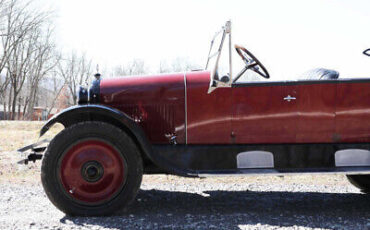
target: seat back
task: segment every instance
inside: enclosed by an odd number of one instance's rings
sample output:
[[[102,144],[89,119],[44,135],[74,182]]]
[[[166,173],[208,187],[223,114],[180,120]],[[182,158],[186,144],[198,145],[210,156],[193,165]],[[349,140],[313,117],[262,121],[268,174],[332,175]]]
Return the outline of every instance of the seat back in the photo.
[[[300,78],[300,79],[305,80],[329,80],[338,79],[339,77],[339,73],[338,71],[322,68],[315,68],[317,69],[313,69],[303,74]]]

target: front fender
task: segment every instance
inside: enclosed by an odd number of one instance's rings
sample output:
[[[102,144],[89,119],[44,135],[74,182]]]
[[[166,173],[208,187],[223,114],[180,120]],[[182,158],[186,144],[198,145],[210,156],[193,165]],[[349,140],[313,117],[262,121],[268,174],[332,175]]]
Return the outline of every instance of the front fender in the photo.
[[[107,106],[94,104],[89,104],[87,105],[79,105],[70,107],[55,115],[47,121],[40,131],[40,137],[44,135],[55,123],[61,123],[66,128],[79,122],[90,121],[100,121],[109,123],[119,127],[120,128],[125,130],[136,142],[147,157],[156,165],[161,168],[178,175],[189,176],[186,169],[180,169],[174,166],[169,160],[162,157],[152,151],[152,147],[142,128],[132,119],[126,114],[116,109]]]
[[[101,105],[97,105],[91,104],[93,105],[78,105],[70,107],[56,114],[48,120],[40,130],[40,137],[44,135],[55,123],[60,123],[67,127],[78,122],[85,121],[94,120],[94,116],[99,116],[113,119],[114,121],[119,122],[127,126],[131,131],[135,131],[142,132],[141,127],[136,124],[128,115],[116,109],[106,106]]]
[[[116,109],[109,107],[101,105],[93,105],[78,105],[70,107],[66,109],[55,115],[46,122],[40,131],[40,137],[44,135],[55,123],[61,123],[65,128],[70,126],[79,122],[88,121],[101,121],[111,123],[125,129],[130,132],[139,143],[147,155],[151,151],[151,147],[149,142],[144,132],[141,127],[134,122],[128,115]]]

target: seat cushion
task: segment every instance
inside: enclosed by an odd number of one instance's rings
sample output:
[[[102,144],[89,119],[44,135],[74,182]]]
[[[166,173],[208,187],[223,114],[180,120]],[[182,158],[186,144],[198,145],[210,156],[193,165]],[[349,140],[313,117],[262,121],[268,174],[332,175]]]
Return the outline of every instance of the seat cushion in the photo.
[[[311,80],[327,80],[338,79],[339,77],[339,73],[338,71],[322,68],[317,68],[309,71],[308,71],[301,76],[300,79]]]

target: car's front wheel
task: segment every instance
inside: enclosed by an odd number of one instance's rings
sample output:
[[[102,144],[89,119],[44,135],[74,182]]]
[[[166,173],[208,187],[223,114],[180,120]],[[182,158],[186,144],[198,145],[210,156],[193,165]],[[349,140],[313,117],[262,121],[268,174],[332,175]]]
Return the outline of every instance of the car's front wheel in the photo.
[[[62,211],[69,215],[90,216],[108,215],[120,209],[129,205],[134,199],[140,186],[143,172],[142,160],[138,148],[130,137],[120,129],[112,125],[101,122],[83,122],[69,127],[60,132],[51,142],[47,149],[42,163],[41,176],[43,187],[48,197],[54,205]]]
[[[366,193],[370,193],[370,175],[347,175],[347,177],[350,183],[361,190],[361,192]]]

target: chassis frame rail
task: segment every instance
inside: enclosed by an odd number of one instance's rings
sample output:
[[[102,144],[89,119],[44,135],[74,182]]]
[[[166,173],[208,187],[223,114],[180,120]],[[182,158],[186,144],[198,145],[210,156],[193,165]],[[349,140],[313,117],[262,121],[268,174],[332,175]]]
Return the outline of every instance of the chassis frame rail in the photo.
[[[24,164],[26,165],[31,161],[35,163],[37,159],[38,160],[41,160],[43,155],[43,152],[47,149],[47,145],[45,146],[39,146],[50,142],[50,140],[49,139],[45,139],[30,145],[28,145],[17,150],[17,152],[23,155],[28,156],[26,158],[17,162],[19,164]]]

